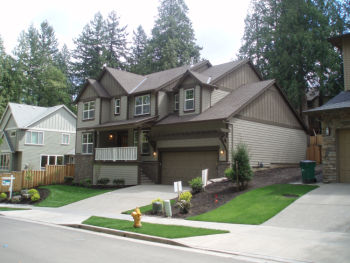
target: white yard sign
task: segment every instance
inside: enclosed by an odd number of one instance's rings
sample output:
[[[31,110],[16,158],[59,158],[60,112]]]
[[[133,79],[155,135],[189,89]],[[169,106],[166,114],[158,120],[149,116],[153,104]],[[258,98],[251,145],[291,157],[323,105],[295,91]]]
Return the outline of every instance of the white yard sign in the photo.
[[[2,185],[5,186],[10,186],[9,190],[10,194],[10,198],[9,196],[10,200],[12,197],[13,184],[13,180],[15,180],[15,178],[11,173],[11,176],[9,177],[2,177]]]
[[[204,188],[207,184],[208,176],[208,169],[204,169],[206,170],[202,170],[202,181]]]
[[[176,181],[178,182],[174,182],[174,191],[175,193],[179,193],[182,192],[182,181]]]

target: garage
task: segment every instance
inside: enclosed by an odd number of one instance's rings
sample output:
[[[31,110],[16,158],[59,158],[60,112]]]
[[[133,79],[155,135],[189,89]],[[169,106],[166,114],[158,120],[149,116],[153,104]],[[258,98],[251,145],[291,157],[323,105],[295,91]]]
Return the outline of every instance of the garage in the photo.
[[[209,178],[213,178],[217,177],[217,173],[218,151],[180,151],[178,152],[161,152],[162,163],[161,182],[163,184],[173,184],[174,181],[182,181],[183,185],[188,185],[188,181],[196,177],[201,176],[201,170],[205,169],[209,169]]]
[[[339,179],[341,183],[350,183],[350,164],[349,160],[350,152],[350,130],[339,130],[338,137],[338,152],[339,158],[338,156],[339,164]]]

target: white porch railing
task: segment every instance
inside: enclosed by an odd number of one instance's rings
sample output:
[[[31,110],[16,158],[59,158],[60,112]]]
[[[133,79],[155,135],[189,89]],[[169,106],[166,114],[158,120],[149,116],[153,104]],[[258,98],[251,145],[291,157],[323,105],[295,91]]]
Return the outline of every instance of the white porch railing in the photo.
[[[137,147],[114,147],[112,148],[96,148],[95,160],[98,161],[128,161],[137,160]]]

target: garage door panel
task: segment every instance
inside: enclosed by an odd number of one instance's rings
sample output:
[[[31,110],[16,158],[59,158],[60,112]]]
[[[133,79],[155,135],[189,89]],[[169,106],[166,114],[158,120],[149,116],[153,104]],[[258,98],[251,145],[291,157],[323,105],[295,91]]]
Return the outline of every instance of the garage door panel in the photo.
[[[188,185],[188,181],[196,177],[201,176],[201,170],[205,169],[209,169],[209,178],[213,178],[217,177],[217,161],[218,155],[217,151],[205,151],[201,152],[162,152],[162,184],[173,184],[174,181],[182,181],[184,185]]]
[[[339,158],[338,156],[339,164],[339,172],[340,182],[345,183],[350,183],[350,130],[340,130],[338,134],[338,150]]]

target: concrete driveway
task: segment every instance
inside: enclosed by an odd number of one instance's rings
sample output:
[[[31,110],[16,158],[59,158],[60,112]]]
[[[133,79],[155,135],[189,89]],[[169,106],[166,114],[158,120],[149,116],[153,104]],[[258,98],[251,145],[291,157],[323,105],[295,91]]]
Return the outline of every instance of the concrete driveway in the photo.
[[[300,198],[274,217],[267,221],[262,225],[290,228],[294,228],[330,232],[350,233],[350,184],[321,184],[320,187],[312,191]]]

